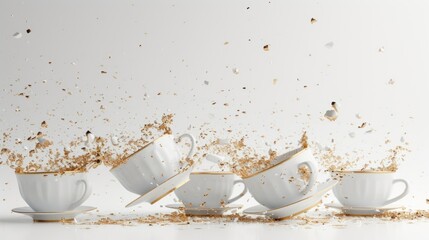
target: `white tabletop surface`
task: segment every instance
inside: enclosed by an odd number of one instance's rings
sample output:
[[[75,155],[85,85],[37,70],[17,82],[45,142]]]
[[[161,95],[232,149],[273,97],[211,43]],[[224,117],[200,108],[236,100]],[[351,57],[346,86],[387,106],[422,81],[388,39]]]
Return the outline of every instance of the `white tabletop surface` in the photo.
[[[170,224],[164,225],[155,225],[141,224],[132,226],[102,225],[80,225],[56,223],[33,223],[29,217],[12,214],[1,214],[0,219],[0,232],[4,239],[43,239],[47,240],[60,238],[65,240],[72,239],[132,239],[136,238],[143,239],[226,239],[273,239],[281,237],[286,239],[347,239],[351,240],[358,239],[404,239],[412,237],[412,239],[427,239],[427,227],[429,223],[427,220],[412,221],[388,222],[377,219],[365,218],[348,218],[340,223],[316,224],[297,224],[295,220],[290,220],[272,223],[194,223],[187,225]],[[76,220],[79,222],[88,216],[82,216]]]

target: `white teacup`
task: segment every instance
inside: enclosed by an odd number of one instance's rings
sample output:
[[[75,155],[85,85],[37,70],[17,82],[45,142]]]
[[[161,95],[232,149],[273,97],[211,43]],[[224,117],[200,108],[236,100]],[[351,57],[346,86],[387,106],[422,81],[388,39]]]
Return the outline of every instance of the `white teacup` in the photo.
[[[192,208],[221,208],[239,199],[247,193],[247,188],[242,180],[236,180],[236,174],[225,172],[195,172],[190,174],[190,181],[175,191],[176,196],[181,200],[185,207]],[[231,198],[235,184],[242,183],[244,188],[240,194]]]
[[[408,184],[406,180],[402,179],[394,179],[394,172],[390,171],[340,171],[336,172],[332,172],[334,178],[340,181],[333,189],[334,194],[341,204],[346,207],[368,207],[372,208],[377,207],[381,207],[397,201],[406,196],[408,192]],[[404,190],[399,196],[389,199],[391,192],[394,183],[403,183],[405,186]]]
[[[126,161],[110,170],[112,173],[127,190],[137,194],[142,195],[152,190],[173,176],[179,173],[182,169],[181,163],[182,155],[180,149],[172,135],[166,134],[146,145],[134,153],[127,157]],[[193,153],[195,144],[195,140],[193,136],[189,134],[183,134],[178,139],[180,140],[185,137],[188,137],[191,141],[191,149],[187,155],[187,159],[191,157]]]
[[[91,193],[91,188],[87,181],[87,177],[85,172],[71,171],[62,173],[54,172],[44,172],[16,173],[16,175],[21,195],[25,201],[34,211],[41,212],[61,212],[73,210],[87,200]]]
[[[311,150],[307,148],[299,148],[279,156],[272,161],[274,165],[250,176],[244,177],[243,180],[256,201],[270,209],[274,209],[282,207],[298,201],[314,190],[314,186],[317,178],[318,168]],[[303,166],[307,166],[309,170],[309,176],[308,183],[301,179],[301,176],[298,170]]]

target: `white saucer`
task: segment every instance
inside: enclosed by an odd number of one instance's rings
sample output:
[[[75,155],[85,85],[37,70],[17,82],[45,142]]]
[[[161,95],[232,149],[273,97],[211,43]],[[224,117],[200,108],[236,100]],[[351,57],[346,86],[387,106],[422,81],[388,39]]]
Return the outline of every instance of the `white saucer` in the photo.
[[[179,210],[184,210],[186,215],[203,216],[220,216],[227,211],[234,209],[238,209],[242,207],[242,205],[236,204],[230,204],[224,207],[216,208],[200,208],[202,207],[194,208],[188,208],[184,206],[184,205],[180,203],[181,204],[172,204],[166,205],[166,207]]]
[[[188,169],[175,175],[164,182],[152,190],[134,200],[125,206],[128,207],[132,207],[137,205],[143,202],[150,202],[148,203],[153,204],[155,203],[170,193],[181,187],[183,185],[188,182],[190,178],[189,179],[190,174],[193,169],[194,168],[190,168]]]
[[[322,202],[322,198],[324,194],[331,190],[339,181],[333,180],[329,180],[328,182],[322,183],[317,186],[317,190],[315,193],[296,202],[277,209],[270,209],[262,205],[258,205],[248,208],[242,212],[246,213],[244,214],[249,214],[264,215],[271,218],[279,220],[283,220],[297,215],[303,213],[316,206]]]
[[[331,208],[332,208],[341,210],[344,214],[352,216],[371,216],[381,214],[387,211],[401,208],[405,208],[402,206],[386,206],[374,208],[368,207],[369,208],[363,207],[358,207],[360,208],[352,207],[345,207],[339,203],[328,203],[324,205]]]
[[[32,209],[33,208],[27,207],[21,207],[12,209],[12,212],[17,213],[25,214],[26,215],[32,217],[34,222],[50,222],[71,221],[75,221],[75,217],[80,214],[83,213],[97,209],[95,208],[97,207],[84,206],[80,206],[75,209],[70,211],[60,212],[37,212]]]

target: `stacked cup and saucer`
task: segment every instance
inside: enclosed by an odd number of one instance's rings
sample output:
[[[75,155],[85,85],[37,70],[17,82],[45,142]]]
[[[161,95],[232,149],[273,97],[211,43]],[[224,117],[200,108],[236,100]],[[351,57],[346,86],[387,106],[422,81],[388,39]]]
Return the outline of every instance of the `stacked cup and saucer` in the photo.
[[[140,196],[126,205],[126,207],[132,207],[144,202],[148,202],[152,205],[170,193],[179,188],[189,181],[189,177],[193,167],[185,161],[184,162],[180,148],[177,142],[184,138],[189,138],[191,145],[188,153],[185,159],[190,159],[194,151],[195,145],[195,140],[193,136],[189,134],[184,134],[178,137],[178,141],[170,134],[164,134],[164,135],[149,143],[138,150],[129,156],[117,166],[113,167],[110,171],[127,190]]]
[[[174,209],[178,209],[184,211],[186,215],[201,216],[220,216],[228,211],[241,208],[243,205],[232,204],[247,193],[247,189],[243,181],[238,178],[233,172],[224,172],[220,171],[218,172],[192,172],[190,176],[190,181],[174,192],[182,203],[176,204],[172,204],[165,206]],[[234,197],[232,197],[234,187],[239,184],[243,186],[241,193]]]
[[[12,212],[24,214],[32,217],[34,222],[48,222],[71,221],[75,221],[75,217],[80,214],[97,209],[94,207],[80,205],[87,200],[91,193],[91,188],[87,180],[86,171],[66,171],[64,172],[17,172],[16,175],[18,182],[21,195],[29,207],[21,207],[12,209]]]
[[[372,216],[380,214],[390,210],[398,209],[404,207],[397,205],[392,205],[396,202],[404,197],[408,194],[408,184],[406,180],[402,179],[394,179],[395,173],[394,171],[336,171],[332,172],[332,177],[340,182],[333,188],[333,192],[339,203],[324,204],[328,207],[340,210],[346,215],[357,216]],[[405,186],[403,192],[396,197],[390,198],[393,186],[395,183],[401,183]]]
[[[329,180],[323,183],[318,184],[317,179],[318,167],[310,148],[301,147],[274,158],[272,166],[242,178],[252,196],[260,204],[243,210],[245,214],[252,214],[261,215],[278,220],[287,219],[305,212],[321,203],[324,195],[333,188],[338,181],[334,180]],[[308,168],[308,179],[304,179],[300,173],[302,167]]]

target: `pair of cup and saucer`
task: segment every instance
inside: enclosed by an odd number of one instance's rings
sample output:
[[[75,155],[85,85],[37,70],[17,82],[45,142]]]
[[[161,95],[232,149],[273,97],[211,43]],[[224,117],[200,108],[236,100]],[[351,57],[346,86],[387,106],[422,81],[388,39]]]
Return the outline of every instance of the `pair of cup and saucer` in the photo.
[[[303,213],[320,204],[324,195],[337,184],[338,180],[329,180],[320,184],[316,184],[318,168],[314,157],[310,149],[302,147],[279,156],[273,160],[273,164],[268,168],[244,177],[243,180],[252,196],[260,204],[246,209],[242,212],[249,214],[261,215],[278,220],[283,220],[297,215]],[[307,169],[305,174],[300,170]]]
[[[201,216],[221,216],[227,211],[240,209],[243,205],[231,204],[244,196],[248,191],[243,181],[237,178],[235,174],[231,172],[193,172],[190,176],[190,181],[175,191],[175,194],[182,203],[178,204],[172,204],[166,205],[166,207],[178,210],[184,211],[186,215]],[[237,196],[232,197],[234,187],[239,184],[240,184],[244,187]]]
[[[336,171],[332,173],[332,177],[339,180],[339,183],[333,188],[333,192],[339,203],[334,203],[324,204],[328,207],[340,210],[346,215],[357,216],[372,216],[384,213],[391,210],[399,209],[404,207],[393,204],[407,195],[409,190],[407,181],[403,179],[394,179],[395,171]],[[393,187],[395,183],[400,183],[404,184],[404,190],[397,197],[390,198]]]
[[[80,205],[87,200],[91,193],[91,188],[87,181],[86,172],[82,171],[67,171],[65,172],[17,172],[16,174],[21,195],[29,207],[21,207],[12,209],[12,212],[28,215],[32,218],[34,222],[48,222],[71,221],[75,221],[75,217],[80,214],[97,209],[94,207]]]
[[[126,207],[132,207],[145,202],[154,204],[161,199],[182,186],[189,181],[193,167],[182,160],[182,154],[179,145],[176,143],[183,138],[189,138],[191,143],[190,148],[186,159],[190,159],[193,154],[195,146],[195,140],[193,136],[189,134],[184,134],[178,137],[178,141],[170,134],[166,134],[147,144],[129,156],[122,162],[110,170],[111,172],[127,190],[140,196],[126,205]]]

